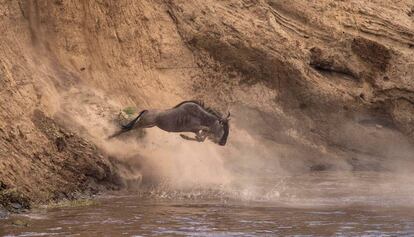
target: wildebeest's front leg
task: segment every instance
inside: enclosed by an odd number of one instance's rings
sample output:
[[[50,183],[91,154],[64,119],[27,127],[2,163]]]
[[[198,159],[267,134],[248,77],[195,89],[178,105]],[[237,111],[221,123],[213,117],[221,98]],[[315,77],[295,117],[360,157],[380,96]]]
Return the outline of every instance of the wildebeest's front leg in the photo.
[[[195,138],[193,138],[183,134],[180,134],[181,137],[186,140],[197,141],[199,141]]]
[[[205,141],[207,137],[207,133],[205,131],[201,130],[200,130],[196,133],[196,137],[194,138],[192,138],[186,135],[182,134],[179,135],[184,139],[194,141],[203,142]]]
[[[199,142],[203,142],[205,141],[207,137],[207,133],[203,130],[201,130],[196,134],[196,138]]]

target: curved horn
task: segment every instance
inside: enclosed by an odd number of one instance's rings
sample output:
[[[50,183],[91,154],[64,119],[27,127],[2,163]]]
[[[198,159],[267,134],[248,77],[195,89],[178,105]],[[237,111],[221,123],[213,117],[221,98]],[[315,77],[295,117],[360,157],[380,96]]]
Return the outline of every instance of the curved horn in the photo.
[[[230,113],[229,111],[228,114],[226,118],[227,120],[229,118],[231,114]]]

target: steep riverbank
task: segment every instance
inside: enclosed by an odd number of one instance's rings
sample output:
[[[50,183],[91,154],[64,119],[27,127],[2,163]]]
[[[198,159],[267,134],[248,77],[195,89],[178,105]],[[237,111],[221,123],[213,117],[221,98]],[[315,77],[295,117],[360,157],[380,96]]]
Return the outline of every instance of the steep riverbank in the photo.
[[[414,4],[408,0],[391,5],[383,0],[342,2],[325,0],[316,2],[300,1],[247,0],[231,1],[166,1],[156,0],[134,1],[10,1],[2,0],[0,6],[0,96],[0,204],[12,210],[16,207],[68,198],[126,186],[135,188],[142,183],[163,179],[176,180],[175,185],[188,184],[194,174],[203,174],[200,182],[216,184],[247,175],[253,177],[259,170],[269,168],[276,172],[299,173],[324,170],[347,170],[408,171],[413,168],[414,141]],[[187,99],[200,99],[224,112],[229,110],[233,113],[232,130],[226,151],[213,146],[189,145],[171,135],[149,131],[145,139],[126,138],[122,141],[106,141],[105,137],[115,130],[115,120],[120,109],[131,106],[140,110],[146,108],[167,108]]]

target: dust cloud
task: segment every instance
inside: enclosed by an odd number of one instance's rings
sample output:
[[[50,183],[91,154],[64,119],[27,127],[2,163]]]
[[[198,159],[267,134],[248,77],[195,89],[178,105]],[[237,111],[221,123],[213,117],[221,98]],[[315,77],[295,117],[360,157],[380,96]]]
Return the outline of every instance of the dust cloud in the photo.
[[[60,111],[56,113],[56,117],[68,124],[83,136],[87,137],[108,154],[124,181],[126,188],[138,190],[147,197],[158,198],[215,198],[254,201],[282,202],[289,205],[322,205],[327,203],[326,197],[334,195],[332,189],[325,189],[324,183],[327,182],[336,187],[335,195],[342,193],[344,197],[349,197],[342,203],[369,201],[371,197],[381,197],[385,200],[396,195],[408,195],[407,190],[414,190],[414,185],[409,183],[411,175],[397,173],[411,169],[409,158],[412,151],[409,143],[402,143],[398,134],[387,128],[370,127],[362,129],[360,124],[346,123],[338,127],[339,135],[332,137],[333,142],[360,149],[366,153],[384,160],[379,163],[389,169],[374,175],[375,179],[367,172],[354,173],[350,165],[337,157],[329,162],[334,165],[336,172],[309,172],[308,160],[297,157],[307,157],[307,154],[290,146],[286,146],[250,133],[251,128],[241,127],[236,118],[233,118],[228,143],[224,148],[208,141],[201,143],[184,140],[175,133],[168,133],[154,127],[140,131],[135,130],[110,140],[106,138],[119,129],[118,113],[124,106],[110,99],[104,93],[86,87],[82,87],[63,93],[59,101]],[[358,154],[358,160],[363,163],[355,165],[368,166],[372,165],[369,155]],[[348,196],[356,193],[367,198],[353,197]],[[394,159],[386,160],[390,154]],[[383,140],[392,137],[393,141]],[[243,114],[241,110],[235,114]],[[350,156],[356,156],[351,151]]]
[[[61,98],[55,101],[59,104],[60,110],[56,113],[55,117],[62,121],[82,135],[92,141],[110,156],[128,185],[133,186],[160,184],[175,189],[181,189],[227,187],[241,180],[245,181],[246,186],[255,185],[252,177],[265,172],[280,175],[287,173],[278,165],[278,155],[265,143],[258,140],[246,131],[231,124],[231,132],[228,144],[224,148],[208,141],[201,143],[184,140],[177,133],[168,133],[156,128],[145,129],[145,131],[132,131],[117,138],[108,140],[107,137],[119,129],[118,114],[124,106],[109,99],[104,93],[85,87],[78,87],[61,94]]]

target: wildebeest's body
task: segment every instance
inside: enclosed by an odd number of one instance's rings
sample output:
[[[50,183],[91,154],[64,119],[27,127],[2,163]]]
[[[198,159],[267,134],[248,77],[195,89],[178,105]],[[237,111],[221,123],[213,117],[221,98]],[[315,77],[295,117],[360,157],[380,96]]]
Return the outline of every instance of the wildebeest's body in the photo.
[[[166,110],[159,113],[156,120],[157,122],[157,126],[162,129],[169,132],[198,132],[201,127],[210,127],[216,122],[217,118],[210,114],[204,111],[199,105],[192,103],[187,103],[175,108]]]
[[[155,126],[159,127],[159,128],[168,132],[192,132],[196,134],[196,139],[190,138],[184,135],[180,135],[185,139],[190,140],[204,141],[207,136],[213,141],[221,145],[225,145],[228,134],[228,118],[222,118],[219,113],[208,108],[204,107],[202,103],[194,101],[184,101],[173,108],[165,110],[145,110],[140,113],[138,117],[122,128],[124,129],[110,137],[116,136],[122,133],[130,130],[134,128],[147,128]]]

